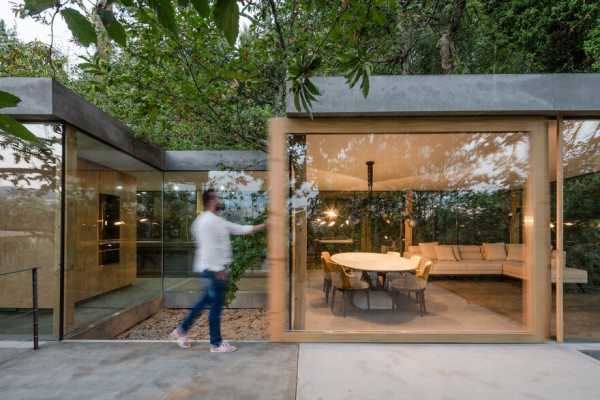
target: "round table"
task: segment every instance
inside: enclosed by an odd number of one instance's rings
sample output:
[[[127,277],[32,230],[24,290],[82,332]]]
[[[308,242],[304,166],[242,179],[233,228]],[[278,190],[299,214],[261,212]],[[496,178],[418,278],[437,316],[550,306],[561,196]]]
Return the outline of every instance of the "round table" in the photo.
[[[409,259],[401,257],[397,255],[391,255],[378,253],[358,252],[347,252],[333,255],[331,258],[334,262],[345,267],[366,272],[404,272],[413,271],[416,269],[411,263]]]

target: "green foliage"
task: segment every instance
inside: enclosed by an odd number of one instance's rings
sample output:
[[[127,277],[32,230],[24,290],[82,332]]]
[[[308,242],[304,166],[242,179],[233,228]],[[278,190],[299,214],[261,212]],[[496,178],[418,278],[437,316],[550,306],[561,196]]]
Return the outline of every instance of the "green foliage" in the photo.
[[[61,14],[77,42],[86,47],[92,44],[95,44],[97,40],[96,32],[92,23],[77,10],[70,8],[61,10]]]
[[[200,15],[204,17],[209,17],[210,15],[210,6],[208,0],[191,0],[193,6],[199,14]]]
[[[266,258],[266,249],[267,245],[265,232],[258,232],[254,234],[246,236],[236,236],[232,237],[232,242],[233,260],[229,270],[229,285],[226,297],[226,303],[229,304],[234,300],[236,294],[239,289],[238,285],[245,272],[256,267],[258,265],[262,264]],[[252,224],[262,223],[265,217],[263,216],[251,221]]]
[[[115,18],[113,13],[106,10],[98,10],[98,13],[105,28],[109,37],[122,47],[126,47],[126,33],[124,28],[122,24]]]
[[[28,11],[28,15],[36,15],[50,8],[53,8],[57,2],[54,0],[25,0],[24,7]]]
[[[134,13],[147,15],[147,11],[153,12],[159,24],[166,28],[172,34],[177,36],[178,32],[175,7],[172,0],[141,0],[135,2],[131,0],[112,0],[104,2],[98,2],[94,8],[100,17],[110,37],[121,46],[125,46],[126,40],[122,26],[126,18],[118,22],[112,9],[114,5],[119,4],[129,9]],[[83,8],[85,4],[78,0],[68,0],[61,2],[54,0],[24,0],[22,16],[37,16],[50,10],[54,13],[60,12],[70,30],[77,41],[86,47],[92,44],[99,44],[97,35],[93,25],[93,12],[89,16],[85,16],[73,8],[67,8],[71,5]],[[239,9],[236,0],[215,0],[212,14],[215,23],[230,44],[234,45],[238,37],[239,15]],[[211,15],[208,0],[192,0],[194,10],[202,17],[207,17]],[[183,7],[188,5],[189,1],[178,0],[178,4]]]
[[[237,0],[216,0],[213,13],[216,26],[224,33],[227,40],[232,47],[235,43],[239,32],[239,9],[237,4]]]
[[[37,137],[27,129],[24,125],[17,121],[13,118],[9,116],[4,114],[0,114],[0,132],[12,135],[18,138],[28,141],[33,142],[37,141]],[[0,91],[0,98],[4,97],[4,95],[8,93]]]

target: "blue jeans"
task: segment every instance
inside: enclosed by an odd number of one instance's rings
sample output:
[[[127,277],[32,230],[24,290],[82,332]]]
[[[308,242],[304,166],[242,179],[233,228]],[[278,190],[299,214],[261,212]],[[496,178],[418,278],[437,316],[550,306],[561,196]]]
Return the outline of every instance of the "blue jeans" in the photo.
[[[227,278],[223,279],[218,279],[215,272],[211,271],[205,271],[199,275],[209,281],[202,294],[188,315],[180,325],[180,329],[183,333],[187,333],[196,319],[201,313],[207,304],[211,304],[209,315],[209,322],[210,344],[216,346],[220,345],[222,341],[220,327],[220,317],[224,302],[224,299],[228,284]]]

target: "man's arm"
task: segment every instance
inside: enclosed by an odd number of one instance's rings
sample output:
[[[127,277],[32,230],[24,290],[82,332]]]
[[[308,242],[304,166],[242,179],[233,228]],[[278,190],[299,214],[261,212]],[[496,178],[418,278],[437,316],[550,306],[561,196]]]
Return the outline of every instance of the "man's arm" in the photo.
[[[264,224],[256,225],[242,225],[233,223],[225,220],[225,222],[228,232],[233,235],[244,235],[256,232],[264,229],[265,225]]]

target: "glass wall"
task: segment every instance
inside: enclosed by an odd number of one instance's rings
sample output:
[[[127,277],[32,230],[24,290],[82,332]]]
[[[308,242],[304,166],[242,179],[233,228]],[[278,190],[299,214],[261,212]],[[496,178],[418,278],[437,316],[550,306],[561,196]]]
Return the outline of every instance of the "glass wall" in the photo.
[[[65,272],[65,335],[79,331],[118,312],[161,296],[162,292],[161,272],[162,268],[162,172],[140,161],[81,132],[69,129],[66,144],[66,199],[65,224],[66,237]]]
[[[566,253],[566,268],[564,272],[564,320],[565,338],[570,339],[600,339],[600,120],[565,120],[562,127],[564,148],[563,153],[564,179],[564,249]],[[553,264],[553,275],[557,272]]]
[[[288,136],[290,179],[289,327],[293,330],[322,331],[525,331],[526,280],[530,271],[523,231],[529,169],[529,134],[521,132],[483,133],[424,134],[313,134]]]
[[[190,230],[191,223],[202,210],[202,192],[209,188],[215,188],[224,204],[223,217],[234,222],[245,224],[261,223],[266,217],[266,171],[199,171],[197,172],[166,172],[164,182],[164,250],[165,291],[173,293],[183,292],[195,294],[199,289],[197,279],[191,279],[194,245]],[[245,262],[248,270],[264,270],[264,254],[266,250],[262,234],[249,237],[232,237],[234,262]]]
[[[59,269],[61,238],[60,240],[62,151],[63,128],[61,124],[26,124],[26,126],[41,140],[39,144],[32,144],[0,133],[0,274],[35,266],[39,267],[38,279],[39,283],[40,335],[47,338],[57,337],[59,333]],[[0,276],[0,338],[31,340],[32,328],[31,316],[32,296],[31,272]]]

